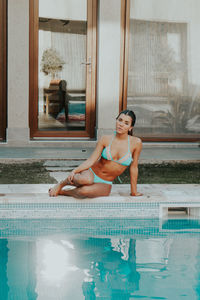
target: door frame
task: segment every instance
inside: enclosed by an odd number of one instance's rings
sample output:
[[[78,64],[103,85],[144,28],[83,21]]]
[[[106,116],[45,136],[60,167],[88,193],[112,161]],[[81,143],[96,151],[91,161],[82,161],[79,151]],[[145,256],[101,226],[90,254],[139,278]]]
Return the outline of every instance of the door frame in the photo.
[[[120,68],[120,81],[119,104],[119,111],[121,111],[125,109],[127,109],[127,99],[128,77],[128,66],[129,46],[130,24],[130,0],[121,0],[121,45]],[[174,134],[176,135],[163,134],[162,137],[156,136],[150,135],[152,136],[143,135],[145,136],[140,136],[141,139],[146,142],[196,142],[200,140],[200,135],[198,134],[190,134],[190,137],[186,137],[186,135],[184,134]]]
[[[4,141],[6,138],[7,117],[7,0],[0,0],[0,39],[3,43],[0,43],[0,141]]]
[[[86,129],[83,131],[58,131],[39,130],[38,127],[38,45],[38,34],[39,28],[38,24],[39,14],[39,0],[29,0],[29,116],[30,136],[31,138],[44,137],[82,137],[93,138],[95,134],[96,110],[96,80],[97,58],[96,60],[97,52],[97,0],[87,0],[87,14],[88,18],[87,27],[87,62],[89,57],[91,57],[91,64],[90,68],[86,65],[86,76],[87,80],[86,91],[86,95],[87,99],[86,104]]]

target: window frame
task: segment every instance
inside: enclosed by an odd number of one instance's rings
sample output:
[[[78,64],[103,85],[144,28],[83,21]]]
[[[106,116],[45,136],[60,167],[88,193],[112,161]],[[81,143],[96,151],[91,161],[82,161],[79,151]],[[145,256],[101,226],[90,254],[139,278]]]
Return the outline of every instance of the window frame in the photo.
[[[38,38],[39,24],[38,20],[39,16],[39,0],[29,0],[29,115],[30,137],[32,139],[36,138],[49,137],[55,138],[59,137],[68,138],[72,137],[91,138],[95,136],[96,108],[96,91],[97,55],[97,0],[87,0],[87,12],[90,16],[88,23],[87,48],[87,57],[91,57],[92,64],[91,67],[91,73],[89,73],[89,68],[87,68],[87,79],[89,76],[89,80],[87,80],[86,92],[87,96],[86,109],[86,129],[83,131],[62,131],[54,130],[56,131],[40,130],[38,128],[38,45]]]
[[[0,43],[0,73],[0,141],[5,141],[6,137],[7,117],[7,0],[0,0],[0,39],[3,43]]]

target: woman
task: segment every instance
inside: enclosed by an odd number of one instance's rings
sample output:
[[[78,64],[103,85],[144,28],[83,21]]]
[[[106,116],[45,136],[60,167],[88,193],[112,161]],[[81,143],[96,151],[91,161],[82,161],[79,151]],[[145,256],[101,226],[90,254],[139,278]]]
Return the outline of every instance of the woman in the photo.
[[[60,195],[71,196],[81,199],[82,198],[90,198],[102,196],[107,196],[111,193],[112,182],[116,177],[123,173],[126,168],[130,165],[131,192],[131,196],[141,196],[142,194],[137,191],[138,163],[139,156],[142,149],[142,141],[137,137],[130,136],[136,119],[134,112],[129,110],[125,110],[120,113],[116,119],[116,133],[113,135],[107,135],[102,137],[98,142],[94,151],[90,157],[71,172],[68,177],[49,190],[49,196],[56,196]],[[65,185],[72,185],[77,188],[66,190],[62,190]]]

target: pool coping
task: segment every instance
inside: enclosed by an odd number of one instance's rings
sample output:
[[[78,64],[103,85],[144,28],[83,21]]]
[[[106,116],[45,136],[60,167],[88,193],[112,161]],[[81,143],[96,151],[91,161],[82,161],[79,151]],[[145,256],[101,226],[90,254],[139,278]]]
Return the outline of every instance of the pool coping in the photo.
[[[117,218],[145,218],[149,217],[156,218],[166,218],[168,215],[168,207],[190,207],[195,218],[200,216],[200,184],[138,184],[138,190],[142,192],[144,196],[138,197],[130,197],[130,185],[127,184],[113,185],[112,191],[110,197],[100,197],[92,199],[87,199],[81,200],[70,197],[61,196],[55,197],[49,197],[48,190],[51,185],[47,184],[2,184],[0,187],[0,217],[1,219],[54,218]]]

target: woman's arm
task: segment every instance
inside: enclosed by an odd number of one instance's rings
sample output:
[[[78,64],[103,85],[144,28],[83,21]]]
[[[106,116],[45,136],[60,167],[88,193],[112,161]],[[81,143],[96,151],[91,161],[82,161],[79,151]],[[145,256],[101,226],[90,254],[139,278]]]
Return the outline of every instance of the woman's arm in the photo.
[[[130,171],[131,187],[131,196],[141,196],[142,194],[138,192],[137,193],[137,188],[138,170],[138,164],[139,158],[142,148],[142,142],[139,138],[138,140],[135,151],[134,150],[133,157],[133,161],[130,167]]]
[[[67,179],[72,183],[74,175],[90,168],[99,158],[105,145],[105,136],[103,136],[98,142],[95,149],[89,158],[73,170],[70,174]]]
[[[49,190],[49,195],[52,196],[58,196],[60,192],[63,187],[69,184],[73,185],[73,178],[75,174],[88,169],[98,160],[105,145],[106,139],[106,137],[102,137],[97,144],[95,149],[90,157],[76,168],[69,174],[67,178],[59,183],[54,187],[50,189]]]

